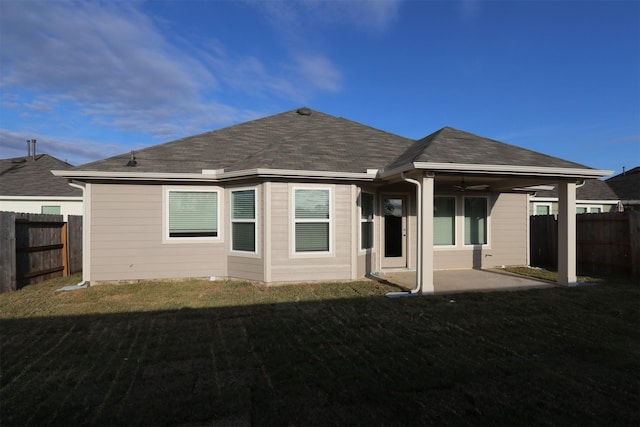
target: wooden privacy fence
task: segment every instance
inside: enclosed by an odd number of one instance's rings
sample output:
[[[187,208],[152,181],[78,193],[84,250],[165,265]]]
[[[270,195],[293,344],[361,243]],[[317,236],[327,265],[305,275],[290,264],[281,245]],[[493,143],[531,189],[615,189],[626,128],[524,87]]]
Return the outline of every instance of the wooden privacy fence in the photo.
[[[31,214],[8,212],[0,212],[0,292],[6,292],[19,289],[24,286],[52,278],[64,276],[82,271],[82,216],[68,216],[68,222],[64,222],[62,215]]]
[[[617,213],[580,214],[576,218],[576,254],[577,270],[579,274],[588,275],[619,275],[640,278],[640,211],[632,211]],[[552,215],[530,216],[530,264],[534,266],[557,269],[557,260],[558,234],[557,219]]]

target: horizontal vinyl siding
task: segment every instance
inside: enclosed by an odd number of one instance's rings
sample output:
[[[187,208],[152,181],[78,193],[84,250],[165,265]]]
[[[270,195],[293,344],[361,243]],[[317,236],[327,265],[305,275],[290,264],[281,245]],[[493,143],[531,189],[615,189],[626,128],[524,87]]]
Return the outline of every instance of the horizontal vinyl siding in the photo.
[[[91,228],[90,232],[91,246],[91,281],[154,279],[193,277],[226,276],[224,242],[190,243],[163,244],[163,185],[114,185],[92,184],[91,189]]]
[[[486,263],[486,267],[505,265],[523,265],[527,264],[528,226],[529,217],[528,210],[527,196],[523,194],[502,193],[496,201],[492,218],[492,241],[493,255]]]
[[[242,256],[234,256],[230,255],[227,259],[227,273],[229,277],[257,281],[264,281],[264,267],[262,259]]]
[[[272,209],[271,226],[272,233],[271,240],[271,253],[272,261],[271,278],[274,282],[297,281],[342,280],[349,280],[351,276],[351,259],[352,247],[351,237],[352,209],[356,209],[350,185],[320,186],[332,188],[333,206],[333,246],[331,255],[321,254],[314,256],[301,256],[295,255],[290,247],[291,243],[292,223],[293,219],[290,210],[291,188],[319,188],[317,187],[307,187],[301,184],[272,183],[271,204]]]

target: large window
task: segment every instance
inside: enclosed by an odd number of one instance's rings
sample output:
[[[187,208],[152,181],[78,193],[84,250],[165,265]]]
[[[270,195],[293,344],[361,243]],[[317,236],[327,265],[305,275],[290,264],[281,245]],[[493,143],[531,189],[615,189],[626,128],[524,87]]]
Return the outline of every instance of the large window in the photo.
[[[218,237],[218,192],[214,191],[186,191],[170,190],[168,193],[168,234],[170,238],[214,237]]]
[[[256,252],[256,192],[253,188],[248,190],[231,191],[231,231],[232,251]]]
[[[434,199],[434,239],[433,244],[436,246],[455,246],[455,232],[456,208],[455,197],[444,197],[436,196]]]
[[[361,249],[365,250],[373,248],[374,237],[374,194],[362,192],[360,198],[361,217],[360,221],[361,225]]]
[[[295,189],[294,194],[295,252],[301,253],[308,252],[330,252],[330,214],[331,210],[330,201],[330,190],[326,189]]]
[[[482,245],[487,244],[487,197],[464,197],[464,245]]]

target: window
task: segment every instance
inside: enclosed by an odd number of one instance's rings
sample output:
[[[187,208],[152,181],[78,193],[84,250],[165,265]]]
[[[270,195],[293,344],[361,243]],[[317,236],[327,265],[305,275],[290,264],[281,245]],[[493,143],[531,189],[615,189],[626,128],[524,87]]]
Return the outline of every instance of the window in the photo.
[[[534,206],[534,215],[549,215],[552,213],[551,210],[551,205],[549,204],[541,204],[535,203]]]
[[[436,246],[451,246],[455,245],[455,231],[456,209],[455,197],[442,197],[436,196],[434,199],[434,239],[433,244]]]
[[[577,214],[586,213],[602,213],[602,206],[579,206],[577,207],[576,208],[576,212]]]
[[[172,190],[168,192],[168,234],[170,238],[203,237],[218,237],[218,192],[214,191],[174,191]]]
[[[487,244],[487,197],[464,197],[464,245],[482,245]]]
[[[256,192],[253,188],[248,190],[231,191],[231,231],[232,235],[231,239],[232,243],[231,247],[233,251],[237,251],[256,252]]]
[[[361,228],[361,249],[364,250],[373,248],[374,236],[374,194],[362,192],[360,196],[361,220],[360,218]]]
[[[53,205],[46,206],[48,205],[45,205],[41,206],[41,213],[44,214],[51,214],[60,215],[61,213],[61,206]]]
[[[295,252],[330,252],[330,191],[327,189],[294,189]]]

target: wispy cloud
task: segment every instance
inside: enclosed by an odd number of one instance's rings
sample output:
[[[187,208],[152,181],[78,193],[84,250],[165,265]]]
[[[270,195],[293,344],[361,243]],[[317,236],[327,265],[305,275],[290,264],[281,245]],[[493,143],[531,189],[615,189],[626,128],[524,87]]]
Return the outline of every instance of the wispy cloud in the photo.
[[[2,3],[0,60],[2,67],[3,108],[20,109],[23,115],[52,112],[58,104],[73,105],[93,123],[123,131],[139,132],[167,139],[255,117],[259,114],[225,101],[224,92],[242,93],[246,96],[260,96],[288,101],[308,99],[318,93],[339,91],[342,84],[342,76],[337,66],[321,53],[292,53],[288,59],[266,63],[262,58],[227,55],[222,41],[203,43],[177,36],[170,39],[164,35],[154,21],[138,9],[138,3],[118,2],[30,1],[26,2],[11,1]]]
[[[294,0],[250,1],[248,2],[262,9],[265,13],[281,31],[290,33],[297,36],[301,35],[309,25],[319,24],[324,25],[330,24],[339,25],[345,25],[372,32],[384,32],[398,20],[401,0],[304,0],[300,1]]]

